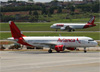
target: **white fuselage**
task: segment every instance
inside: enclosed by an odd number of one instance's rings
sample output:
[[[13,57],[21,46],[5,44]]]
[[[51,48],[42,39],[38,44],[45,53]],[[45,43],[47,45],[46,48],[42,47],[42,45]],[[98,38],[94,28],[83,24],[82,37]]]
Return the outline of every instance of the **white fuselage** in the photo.
[[[36,36],[38,37],[23,37],[25,41],[26,42],[31,45],[33,46],[40,47],[50,47],[52,45],[64,45],[66,47],[93,47],[97,45],[97,42],[92,39],[93,38],[87,37],[64,37],[66,36],[60,37],[55,37],[57,36],[53,37],[48,37],[50,36],[47,37],[43,36],[45,37],[40,37]],[[14,40],[12,37],[7,39],[11,40]]]
[[[60,29],[62,27],[68,27],[68,26],[74,29],[80,29],[85,28],[83,27],[87,24],[81,23],[56,23],[50,26],[51,28]]]
[[[31,45],[36,46],[44,46],[48,45],[46,46],[54,44],[55,45],[64,45],[66,47],[92,47],[97,45],[97,42],[92,39],[93,38],[87,37],[23,37],[25,41]]]

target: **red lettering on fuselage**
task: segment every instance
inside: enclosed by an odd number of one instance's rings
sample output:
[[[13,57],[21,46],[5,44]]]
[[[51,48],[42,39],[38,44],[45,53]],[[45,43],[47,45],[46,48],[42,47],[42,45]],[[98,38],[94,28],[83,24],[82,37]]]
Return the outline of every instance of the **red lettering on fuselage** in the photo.
[[[65,25],[63,24],[58,24],[56,26],[64,27],[63,26]]]
[[[63,38],[63,39],[58,38],[57,42],[75,42],[75,39],[67,39]],[[81,42],[79,41],[77,37],[76,41],[79,43]]]
[[[79,43],[81,43],[78,39],[77,37],[78,44]]]

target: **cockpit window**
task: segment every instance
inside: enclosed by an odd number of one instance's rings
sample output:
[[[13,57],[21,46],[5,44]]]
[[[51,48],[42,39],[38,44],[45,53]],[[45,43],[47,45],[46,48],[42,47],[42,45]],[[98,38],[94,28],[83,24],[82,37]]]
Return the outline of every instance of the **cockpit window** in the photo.
[[[87,40],[90,41],[95,41],[93,40]]]

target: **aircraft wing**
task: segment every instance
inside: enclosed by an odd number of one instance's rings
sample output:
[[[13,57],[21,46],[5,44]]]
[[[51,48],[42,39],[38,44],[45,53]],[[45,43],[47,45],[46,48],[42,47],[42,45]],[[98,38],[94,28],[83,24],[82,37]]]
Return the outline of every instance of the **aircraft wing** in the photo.
[[[72,26],[66,26],[59,28],[62,30],[70,29],[74,29],[74,27]]]
[[[66,26],[67,29],[74,29],[74,27],[72,26]]]

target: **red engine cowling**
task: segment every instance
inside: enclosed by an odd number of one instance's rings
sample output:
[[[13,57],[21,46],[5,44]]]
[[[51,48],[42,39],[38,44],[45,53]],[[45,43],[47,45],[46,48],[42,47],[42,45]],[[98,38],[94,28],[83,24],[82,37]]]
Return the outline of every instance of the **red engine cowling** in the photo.
[[[62,45],[56,45],[55,48],[56,51],[64,51],[65,49],[66,48]]]
[[[71,47],[67,47],[68,50],[75,50],[76,48]]]

